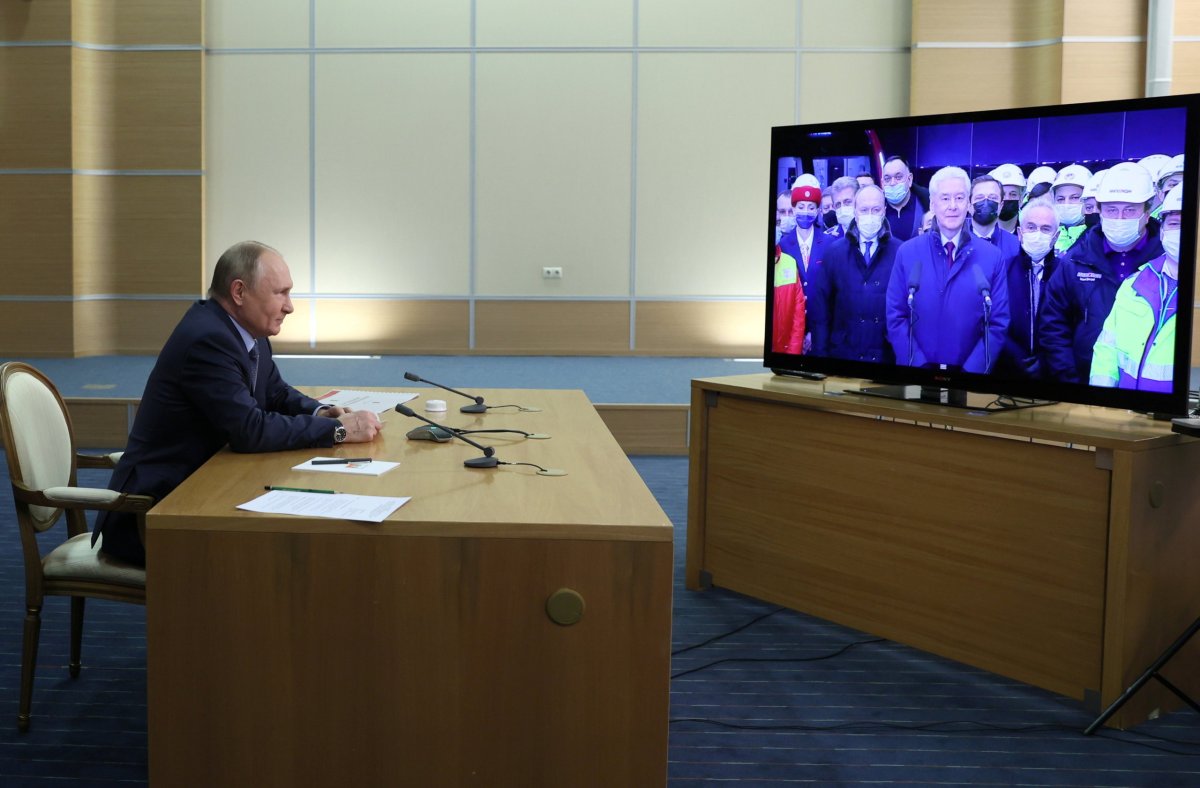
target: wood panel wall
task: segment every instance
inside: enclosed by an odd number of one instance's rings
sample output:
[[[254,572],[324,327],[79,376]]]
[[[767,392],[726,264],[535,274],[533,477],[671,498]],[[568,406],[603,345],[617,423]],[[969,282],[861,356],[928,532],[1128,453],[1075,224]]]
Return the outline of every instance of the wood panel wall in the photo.
[[[6,280],[0,314],[0,354],[62,356],[156,352],[188,302],[199,292],[203,269],[202,0],[28,0],[0,5],[0,184],[0,252]]]

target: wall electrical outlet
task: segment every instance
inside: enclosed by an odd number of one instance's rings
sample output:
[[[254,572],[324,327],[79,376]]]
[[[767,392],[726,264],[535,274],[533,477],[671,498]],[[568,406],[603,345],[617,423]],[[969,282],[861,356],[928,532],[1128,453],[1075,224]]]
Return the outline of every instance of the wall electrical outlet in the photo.
[[[545,279],[563,279],[563,267],[543,267],[542,272],[542,277]]]

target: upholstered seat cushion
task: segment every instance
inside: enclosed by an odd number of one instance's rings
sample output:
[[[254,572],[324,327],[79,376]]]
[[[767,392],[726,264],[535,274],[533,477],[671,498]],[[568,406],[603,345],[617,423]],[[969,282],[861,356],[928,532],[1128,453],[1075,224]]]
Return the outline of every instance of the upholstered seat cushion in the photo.
[[[100,554],[98,548],[91,545],[91,533],[83,533],[72,538],[57,547],[42,559],[46,579],[63,580],[88,580],[145,588],[145,569],[120,562]]]

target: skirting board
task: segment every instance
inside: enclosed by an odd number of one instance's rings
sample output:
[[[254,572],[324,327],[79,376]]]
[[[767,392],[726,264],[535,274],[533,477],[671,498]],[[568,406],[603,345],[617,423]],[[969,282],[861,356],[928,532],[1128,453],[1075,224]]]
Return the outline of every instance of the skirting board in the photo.
[[[684,404],[598,404],[594,407],[627,455],[683,455],[687,453],[689,406]],[[64,398],[72,419],[78,449],[112,449],[124,446],[139,402],[136,398]]]

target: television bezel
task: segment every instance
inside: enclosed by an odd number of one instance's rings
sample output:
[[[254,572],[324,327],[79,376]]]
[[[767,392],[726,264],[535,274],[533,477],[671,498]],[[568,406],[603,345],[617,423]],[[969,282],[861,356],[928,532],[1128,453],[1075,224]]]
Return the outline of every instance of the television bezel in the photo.
[[[1197,193],[1200,165],[1200,93],[1098,102],[800,124],[772,128],[768,193],[766,291],[764,339],[764,366],[773,370],[861,379],[882,384],[933,387],[1031,399],[1068,402],[1183,416],[1188,412],[1193,319],[1196,302],[1195,281],[1198,223]],[[774,352],[772,345],[776,188],[778,162],[802,152],[803,141],[814,134],[865,133],[869,130],[1125,112],[1179,108],[1186,110],[1182,149],[1185,153],[1180,260],[1192,260],[1194,264],[1179,267],[1179,307],[1176,314],[1176,340],[1173,390],[1168,393],[1092,386],[1046,379],[1024,380],[984,373],[976,373]],[[977,165],[959,163],[969,172]]]

